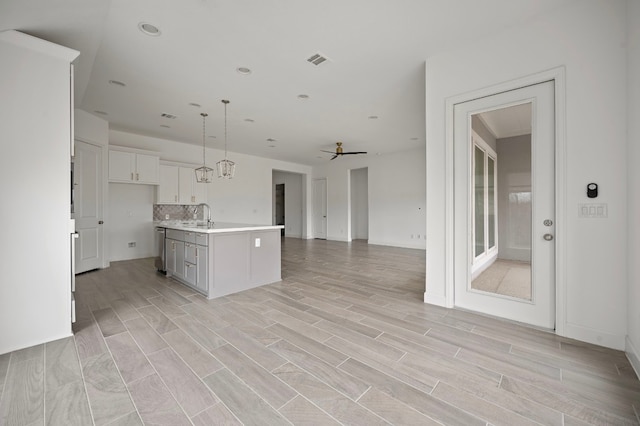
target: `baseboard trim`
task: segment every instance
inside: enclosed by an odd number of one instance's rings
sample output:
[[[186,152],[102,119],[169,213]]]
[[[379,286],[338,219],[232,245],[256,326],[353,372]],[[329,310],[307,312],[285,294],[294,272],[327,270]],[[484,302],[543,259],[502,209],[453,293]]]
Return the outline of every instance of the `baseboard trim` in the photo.
[[[625,346],[625,336],[613,334],[594,329],[573,324],[567,323],[564,329],[565,333],[563,337],[567,337],[585,342],[618,350],[624,350]]]
[[[640,377],[640,351],[635,347],[633,343],[629,338],[629,336],[626,336],[625,343],[625,352],[635,372],[637,377]]]
[[[348,238],[344,237],[329,237],[326,239],[331,241],[346,242],[350,242],[350,240]]]
[[[424,295],[424,303],[443,307],[447,307],[446,300],[446,298],[442,295],[433,295],[435,294],[425,292]]]
[[[373,240],[369,239],[367,244],[373,245],[377,245],[397,247],[403,248],[418,249],[426,250],[426,243],[415,244],[411,244],[399,242],[385,241],[377,240]]]

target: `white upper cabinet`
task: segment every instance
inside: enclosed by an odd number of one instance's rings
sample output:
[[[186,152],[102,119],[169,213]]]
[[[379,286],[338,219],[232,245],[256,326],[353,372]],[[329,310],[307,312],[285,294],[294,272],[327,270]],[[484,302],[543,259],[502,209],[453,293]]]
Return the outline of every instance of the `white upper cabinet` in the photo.
[[[207,189],[206,184],[196,182],[194,168],[162,164],[160,167],[160,183],[157,189],[157,198],[156,202],[159,204],[198,204],[206,201],[207,195]]]
[[[171,166],[160,164],[160,182],[157,191],[157,204],[175,204],[179,202],[178,193],[179,195],[179,167]]]
[[[159,185],[160,180],[160,173],[159,156],[123,151],[109,150],[109,182],[116,182]]]
[[[181,167],[179,169],[180,195],[180,204],[197,204],[205,202],[206,194],[206,184],[196,182],[195,172],[193,168]]]

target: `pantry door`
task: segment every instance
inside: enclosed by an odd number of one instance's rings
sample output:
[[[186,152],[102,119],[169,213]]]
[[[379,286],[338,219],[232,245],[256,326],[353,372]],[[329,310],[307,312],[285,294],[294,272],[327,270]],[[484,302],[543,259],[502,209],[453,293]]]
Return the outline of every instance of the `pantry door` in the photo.
[[[102,148],[76,139],[75,144],[74,171],[74,216],[77,235],[75,255],[76,257],[75,272],[80,273],[102,267],[103,261],[103,225],[102,184],[103,180],[102,171]]]

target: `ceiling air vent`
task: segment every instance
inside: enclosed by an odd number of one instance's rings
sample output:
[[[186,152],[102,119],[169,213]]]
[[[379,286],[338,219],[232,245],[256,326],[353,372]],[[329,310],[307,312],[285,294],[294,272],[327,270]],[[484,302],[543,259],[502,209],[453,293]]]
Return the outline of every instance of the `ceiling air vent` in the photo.
[[[317,66],[323,63],[324,62],[329,60],[327,57],[320,53],[317,53],[306,59],[308,60],[307,61]]]
[[[164,118],[172,119],[176,119],[178,117],[172,114],[167,113],[163,113],[160,115]]]

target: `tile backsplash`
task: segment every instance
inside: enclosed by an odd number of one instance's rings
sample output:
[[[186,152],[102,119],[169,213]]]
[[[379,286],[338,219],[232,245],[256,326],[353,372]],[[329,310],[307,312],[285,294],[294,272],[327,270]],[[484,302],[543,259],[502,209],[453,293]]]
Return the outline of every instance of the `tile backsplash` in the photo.
[[[203,220],[203,208],[192,205],[179,205],[157,204],[153,204],[153,221],[176,220]],[[196,216],[194,219],[194,214],[197,210]]]

